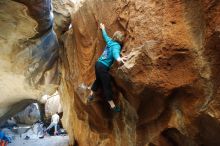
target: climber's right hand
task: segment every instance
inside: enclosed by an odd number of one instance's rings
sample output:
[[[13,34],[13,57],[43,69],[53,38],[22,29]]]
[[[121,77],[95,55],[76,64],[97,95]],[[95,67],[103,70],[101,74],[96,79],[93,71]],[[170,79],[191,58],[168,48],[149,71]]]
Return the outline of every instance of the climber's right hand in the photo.
[[[123,64],[127,61],[128,57],[126,56],[122,57],[121,57],[116,60],[118,61],[120,65],[125,65]]]
[[[122,59],[124,63],[128,60],[128,56],[123,56]]]

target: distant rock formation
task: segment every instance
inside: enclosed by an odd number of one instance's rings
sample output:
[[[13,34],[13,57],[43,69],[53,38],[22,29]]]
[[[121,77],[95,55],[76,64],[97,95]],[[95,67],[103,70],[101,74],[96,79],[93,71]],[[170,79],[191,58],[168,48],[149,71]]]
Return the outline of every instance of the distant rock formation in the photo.
[[[37,103],[33,103],[28,106],[22,111],[16,114],[14,117],[17,122],[17,123],[24,124],[32,125],[33,124],[39,120],[41,120],[41,114],[38,106]]]
[[[58,70],[59,44],[55,33],[53,30],[53,17],[51,4],[51,0],[32,0],[34,1],[18,0],[14,1],[8,0],[0,1],[0,69],[0,91],[1,95],[0,102],[0,124],[9,117],[22,110],[31,102],[38,100],[45,94],[52,94],[58,86],[60,76]]]
[[[49,96],[47,96],[47,99],[45,105],[45,114],[46,114],[45,116],[49,118],[49,117],[51,118],[54,113],[59,112],[57,113],[61,113],[63,112],[62,109],[60,96],[57,90],[53,95]]]

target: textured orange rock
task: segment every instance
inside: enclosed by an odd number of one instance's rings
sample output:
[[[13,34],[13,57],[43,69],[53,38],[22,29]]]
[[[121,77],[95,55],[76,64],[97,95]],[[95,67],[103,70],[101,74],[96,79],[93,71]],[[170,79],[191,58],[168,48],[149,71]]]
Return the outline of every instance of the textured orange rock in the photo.
[[[189,1],[175,0],[171,1],[159,0],[154,1],[136,0],[118,1],[86,0],[81,8],[72,16],[73,20],[73,30],[66,32],[65,48],[62,55],[63,64],[62,72],[63,78],[60,90],[63,94],[62,98],[64,106],[64,124],[71,135],[71,139],[75,138],[80,146],[92,146],[96,145],[109,146],[132,146],[155,145],[160,146],[181,145],[185,146],[190,145],[219,145],[220,142],[217,137],[219,134],[219,68],[219,63],[220,8],[220,4],[219,0]],[[119,89],[115,92],[116,100],[122,108],[122,112],[118,115],[112,115],[106,102],[102,100],[101,96],[96,96],[99,100],[89,105],[85,102],[88,92],[81,85],[91,85],[94,79],[94,64],[101,52],[104,45],[98,25],[101,21],[106,25],[107,31],[111,36],[115,30],[121,30],[126,32],[126,42],[123,49],[123,54],[128,55],[129,59],[122,67],[118,68],[115,66],[111,71],[116,81],[115,85]]]

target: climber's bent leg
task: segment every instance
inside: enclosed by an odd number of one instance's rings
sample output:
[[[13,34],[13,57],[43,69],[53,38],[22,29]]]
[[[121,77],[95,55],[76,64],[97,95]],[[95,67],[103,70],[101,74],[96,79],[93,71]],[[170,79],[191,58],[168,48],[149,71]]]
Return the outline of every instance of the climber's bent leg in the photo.
[[[95,71],[96,79],[92,85],[89,97],[88,98],[89,101],[92,101],[94,97],[94,92],[96,92],[101,85],[101,82],[98,75],[98,67],[97,62],[95,66]]]
[[[120,108],[114,104],[116,103],[113,102],[113,94],[111,84],[111,77],[108,71],[109,69],[104,65],[100,63],[99,65],[98,63],[98,71],[97,69],[98,76],[101,82],[101,84],[103,88],[104,96],[110,105],[111,109],[115,112],[120,112]]]
[[[107,101],[112,101],[113,99],[113,94],[111,84],[111,77],[108,71],[108,68],[104,65],[100,63],[98,70],[98,76],[101,82],[102,87],[104,96],[105,97]]]
[[[101,84],[100,78],[99,75],[100,70],[99,72],[100,69],[100,66],[98,62],[95,64],[95,73],[96,79],[93,84],[91,88],[92,91],[96,92],[100,86]]]

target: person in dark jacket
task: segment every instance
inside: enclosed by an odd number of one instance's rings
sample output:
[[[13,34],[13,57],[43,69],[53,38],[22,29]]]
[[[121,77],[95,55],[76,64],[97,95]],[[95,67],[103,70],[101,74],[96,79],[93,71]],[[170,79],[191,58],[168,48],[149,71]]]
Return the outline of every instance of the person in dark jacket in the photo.
[[[112,39],[109,37],[105,29],[104,23],[103,25],[101,22],[100,27],[101,31],[102,29],[102,34],[104,39],[106,43],[106,47],[105,47],[104,51],[97,61],[95,65],[95,69],[96,79],[93,84],[91,88],[90,96],[88,98],[89,101],[92,101],[94,98],[94,91],[95,93],[98,89],[98,88],[102,87],[105,98],[108,102],[110,105],[111,109],[115,112],[120,112],[120,107],[115,105],[115,104],[113,101],[113,94],[111,84],[111,77],[108,71],[114,62],[116,60],[118,63],[123,64],[126,59],[126,57],[121,58],[120,56],[121,48],[122,43],[124,38],[124,34],[122,32],[118,31],[115,32]]]

